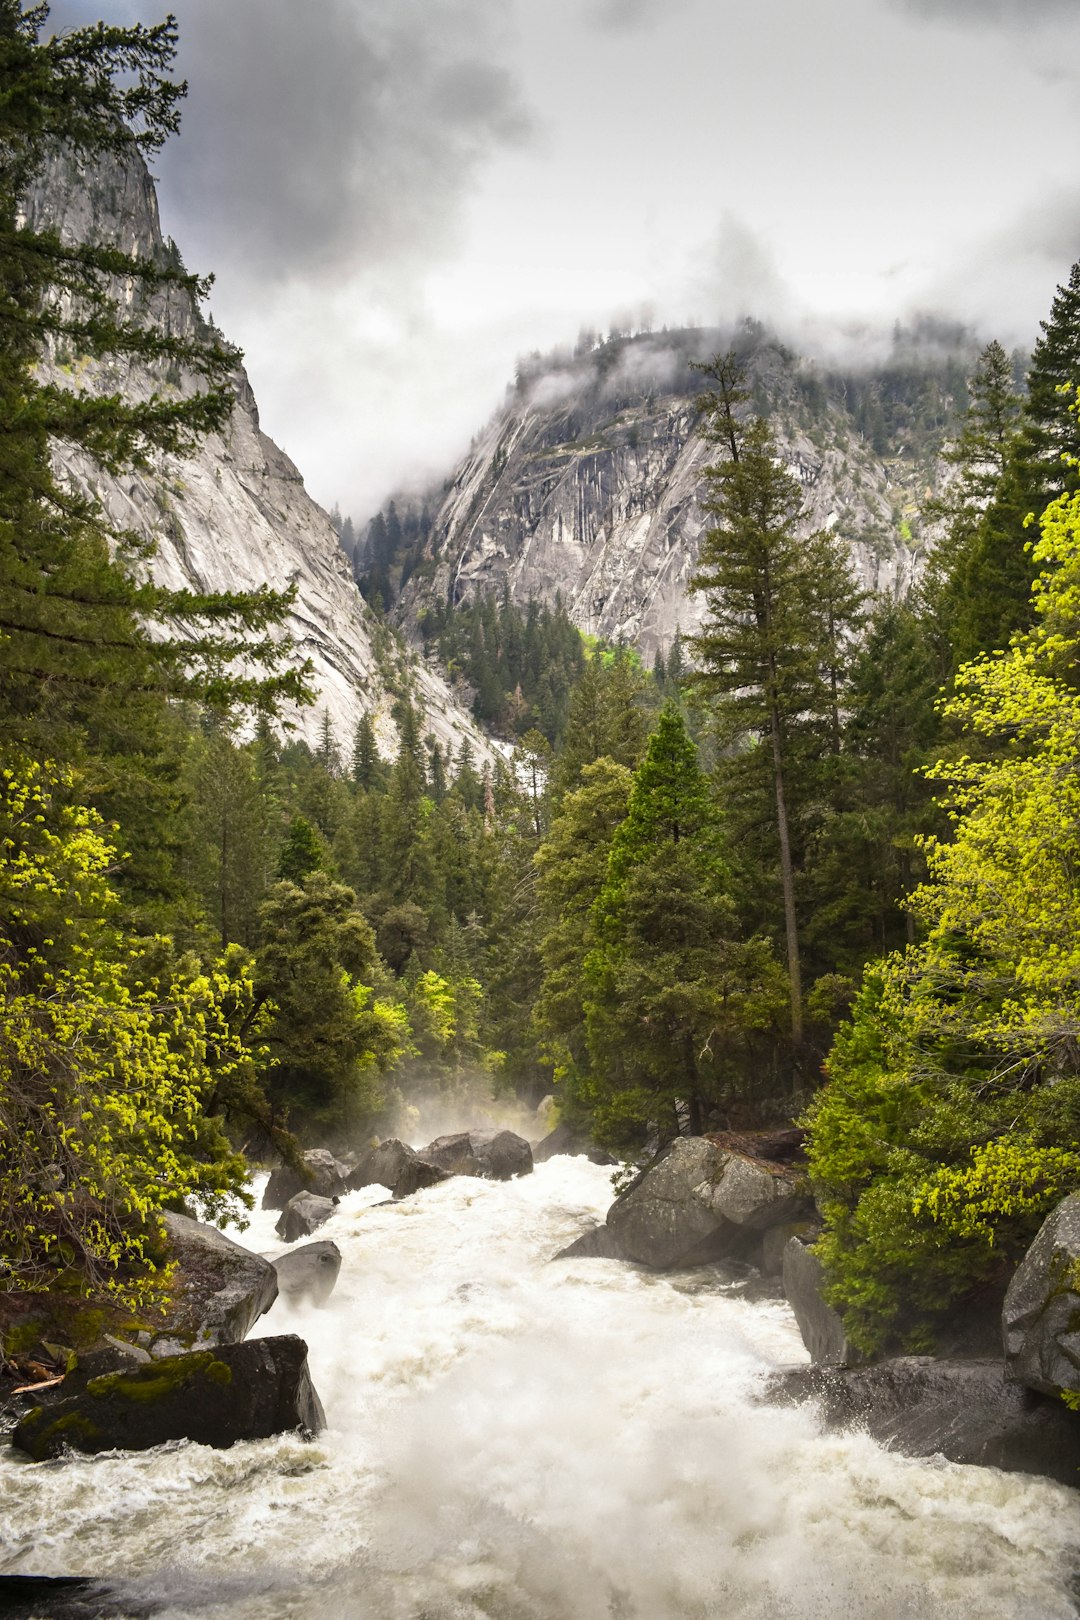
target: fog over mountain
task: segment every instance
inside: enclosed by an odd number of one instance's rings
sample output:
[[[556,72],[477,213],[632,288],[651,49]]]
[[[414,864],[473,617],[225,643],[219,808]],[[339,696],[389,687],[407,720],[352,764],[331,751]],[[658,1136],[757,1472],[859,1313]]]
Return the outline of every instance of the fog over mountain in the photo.
[[[894,321],[920,311],[954,316],[987,337],[1028,344],[1080,245],[1080,190],[1073,161],[1080,118],[1080,10],[1066,0],[766,0],[751,9],[732,0],[556,0],[541,8],[514,0],[328,0],[311,10],[272,0],[177,0],[182,69],[191,85],[183,132],[159,160],[164,221],[196,268],[216,270],[215,315],[245,347],[268,427],[285,445],[322,501],[360,512],[412,477],[441,473],[495,406],[517,355],[572,341],[580,326],[710,323],[751,313],[776,325],[796,347],[822,352],[886,343]],[[60,0],[52,14],[59,27],[98,16],[94,0]],[[158,17],[153,0],[117,0],[117,20]]]

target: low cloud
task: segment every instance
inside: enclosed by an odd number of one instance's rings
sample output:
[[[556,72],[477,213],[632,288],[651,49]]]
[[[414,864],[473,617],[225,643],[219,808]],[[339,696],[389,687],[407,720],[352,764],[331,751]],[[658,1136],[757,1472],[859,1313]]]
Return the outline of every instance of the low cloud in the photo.
[[[177,70],[190,82],[181,135],[167,145],[156,166],[168,186],[169,222],[196,269],[242,265],[246,280],[267,285],[368,270],[393,272],[436,253],[452,242],[459,209],[480,162],[498,148],[527,139],[530,125],[511,77],[497,60],[498,8],[492,0],[321,0],[316,8],[279,0],[179,0],[180,46]],[[90,19],[85,0],[64,0],[53,9],[54,27]],[[156,20],[158,7],[129,0],[128,16]]]
[[[894,8],[935,20],[941,20],[985,26],[1008,26],[1027,25],[1061,16],[1076,16],[1076,0],[889,0]]]

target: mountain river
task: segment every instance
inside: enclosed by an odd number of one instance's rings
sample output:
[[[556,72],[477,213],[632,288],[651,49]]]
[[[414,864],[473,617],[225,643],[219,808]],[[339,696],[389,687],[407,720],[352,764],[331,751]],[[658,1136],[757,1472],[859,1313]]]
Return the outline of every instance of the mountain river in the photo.
[[[748,1299],[716,1270],[654,1277],[612,1261],[550,1262],[552,1255],[610,1203],[609,1171],[564,1157],[509,1185],[459,1178],[394,1205],[380,1187],[349,1196],[319,1236],[335,1239],[344,1257],[336,1292],[325,1310],[288,1310],[280,1301],[255,1332],[302,1334],[331,1427],[312,1444],[290,1436],[217,1451],[189,1444],[33,1465],[0,1447],[0,1571],[113,1578],[131,1612],[177,1620],[714,1620],[1054,1620],[1075,1615],[1080,1524],[1075,1493],[1035,1478],[895,1456],[860,1434],[822,1435],[813,1410],[758,1406],[754,1390],[771,1365],[806,1359],[787,1306]],[[278,1253],[273,1212],[256,1212],[241,1242]]]

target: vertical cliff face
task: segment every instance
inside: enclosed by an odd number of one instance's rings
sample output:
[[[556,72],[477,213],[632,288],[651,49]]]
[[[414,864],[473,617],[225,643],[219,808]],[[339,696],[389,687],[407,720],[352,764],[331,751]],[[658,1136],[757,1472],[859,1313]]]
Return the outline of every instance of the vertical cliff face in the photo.
[[[212,592],[296,586],[296,598],[286,626],[296,643],[298,659],[310,658],[317,703],[286,717],[312,741],[327,711],[340,747],[347,752],[360,714],[372,713],[382,748],[389,753],[396,737],[391,712],[396,696],[408,691],[425,711],[427,729],[444,745],[467,741],[479,758],[488,757],[489,746],[441,680],[374,619],[360,597],[328,516],[308,495],[299,472],[284,452],[261,431],[255,398],[242,366],[234,375],[235,406],[226,430],[207,438],[192,458],[158,457],[151,470],[111,477],[81,455],[64,448],[57,453],[62,476],[98,497],[113,524],[155,537],[157,549],[151,566],[156,579],[170,587]],[[57,158],[25,204],[30,223],[58,230],[66,240],[105,242],[164,264],[176,261],[176,248],[162,239],[154,184],[139,155],[86,168],[67,158]],[[45,363],[52,376],[72,387],[142,399],[154,391],[177,392],[192,385],[175,371],[151,374],[144,364],[118,360],[93,365],[78,355],[54,349]],[[184,291],[159,288],[147,299],[129,289],[122,291],[136,317],[182,337],[194,336],[202,327],[202,316]]]
[[[585,631],[636,644],[647,657],[701,623],[702,603],[687,593],[707,518],[702,508],[705,468],[718,451],[704,439],[695,398],[701,380],[689,360],[711,354],[724,336],[695,332],[627,339],[525,376],[454,476],[435,520],[428,566],[406,591],[400,611],[404,623],[433,595],[458,600],[506,585],[519,603],[533,597],[551,602],[560,591],[575,622]],[[940,474],[937,455],[951,403],[948,378],[937,377],[932,411],[915,371],[900,380],[865,378],[858,384],[863,417],[872,406],[880,421],[873,439],[861,431],[844,378],[821,373],[763,340],[748,349],[747,368],[755,407],[771,418],[784,459],[804,489],[803,531],[834,528],[848,541],[857,574],[867,589],[905,593],[929,538],[919,530],[918,507]]]

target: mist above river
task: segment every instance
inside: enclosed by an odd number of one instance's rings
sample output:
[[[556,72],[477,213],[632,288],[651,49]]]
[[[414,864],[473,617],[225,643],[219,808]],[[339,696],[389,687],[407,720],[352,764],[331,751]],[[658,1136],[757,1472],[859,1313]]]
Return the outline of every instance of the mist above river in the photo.
[[[813,1411],[759,1407],[754,1393],[769,1367],[806,1358],[786,1304],[748,1299],[718,1270],[657,1277],[613,1261],[551,1262],[551,1256],[610,1203],[610,1172],[581,1160],[556,1159],[509,1185],[458,1178],[393,1205],[380,1187],[350,1195],[320,1234],[340,1245],[342,1276],[326,1310],[290,1310],[280,1301],[256,1331],[302,1333],[331,1428],[311,1444],[286,1436],[218,1452],[188,1444],[32,1466],[6,1455],[0,1463],[0,1569],[116,1577],[134,1612],[141,1598],[168,1620],[716,1620],[1063,1620],[1077,1611],[1067,1591],[1080,1540],[1075,1493],[1038,1479],[893,1456],[862,1435],[821,1435]],[[280,1252],[272,1212],[257,1212],[242,1241],[261,1251]]]

